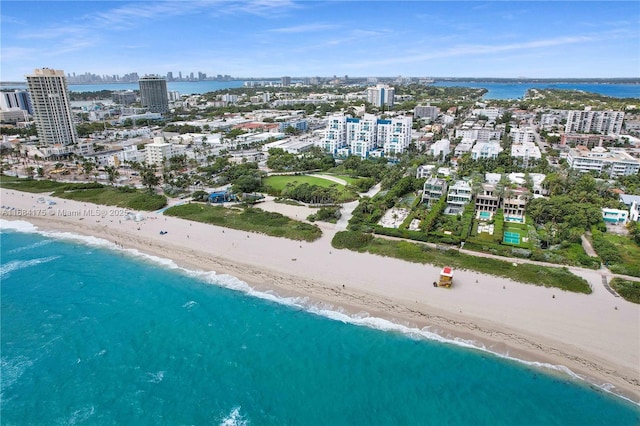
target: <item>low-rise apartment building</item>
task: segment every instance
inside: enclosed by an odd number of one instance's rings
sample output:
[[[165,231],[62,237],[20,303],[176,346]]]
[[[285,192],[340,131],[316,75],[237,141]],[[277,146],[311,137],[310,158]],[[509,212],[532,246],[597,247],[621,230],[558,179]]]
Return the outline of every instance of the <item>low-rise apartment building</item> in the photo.
[[[499,153],[503,151],[503,149],[498,141],[490,141],[484,142],[478,141],[471,150],[471,155],[473,160],[484,159],[494,159],[498,157]]]
[[[574,169],[584,172],[594,171],[599,173],[603,173],[609,176],[614,177],[636,174],[640,171],[640,160],[632,156],[623,150],[608,150],[597,147],[589,151],[584,147],[579,147],[575,149],[570,149],[567,155],[567,161],[569,166]]]
[[[517,144],[515,143],[511,145],[511,157],[517,158],[530,159],[540,160],[542,156],[540,149],[535,142],[524,142]]]

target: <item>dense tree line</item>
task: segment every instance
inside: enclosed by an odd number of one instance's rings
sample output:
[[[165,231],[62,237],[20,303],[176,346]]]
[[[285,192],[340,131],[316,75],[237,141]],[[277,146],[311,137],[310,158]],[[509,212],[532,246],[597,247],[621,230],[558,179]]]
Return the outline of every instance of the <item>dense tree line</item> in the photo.
[[[163,131],[166,132],[177,133],[181,134],[192,133],[202,133],[202,128],[198,126],[192,125],[178,125],[170,123],[163,127]]]
[[[322,187],[317,185],[305,183],[299,184],[293,182],[286,185],[282,190],[280,194],[282,197],[313,204],[333,204],[338,202],[340,198],[340,191],[334,187]]]
[[[292,154],[280,148],[270,148],[269,155],[266,164],[271,170],[279,172],[292,171],[327,170],[335,166],[335,159],[330,155],[318,147],[312,147],[310,150],[302,154]]]
[[[511,157],[510,150],[506,149],[495,158],[484,158],[473,160],[470,153],[464,154],[458,161],[458,170],[457,172],[459,177],[468,177],[475,173],[512,173],[525,171],[523,167],[523,160]],[[535,160],[530,158],[526,171],[532,173],[542,173],[544,174],[552,172],[548,163],[545,159]]]
[[[72,101],[93,101],[111,99],[113,90],[101,90],[99,91],[69,92],[69,99]],[[139,91],[134,91],[137,93]]]
[[[527,206],[527,213],[538,227],[538,234],[541,240],[551,245],[564,241],[579,242],[582,234],[593,226],[602,224],[602,217],[601,208],[606,206],[611,207],[618,207],[619,203],[616,196],[603,181],[598,181],[592,176],[588,174],[579,175],[571,174],[566,176],[557,174],[550,174],[544,182],[552,196],[548,198],[537,198],[530,201]]]

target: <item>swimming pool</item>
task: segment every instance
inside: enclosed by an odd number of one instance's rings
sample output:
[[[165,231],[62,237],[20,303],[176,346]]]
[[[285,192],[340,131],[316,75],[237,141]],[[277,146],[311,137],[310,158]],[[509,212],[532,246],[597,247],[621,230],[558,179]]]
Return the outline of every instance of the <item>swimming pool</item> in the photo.
[[[524,222],[524,218],[520,217],[505,216],[504,221],[509,222],[525,223]]]

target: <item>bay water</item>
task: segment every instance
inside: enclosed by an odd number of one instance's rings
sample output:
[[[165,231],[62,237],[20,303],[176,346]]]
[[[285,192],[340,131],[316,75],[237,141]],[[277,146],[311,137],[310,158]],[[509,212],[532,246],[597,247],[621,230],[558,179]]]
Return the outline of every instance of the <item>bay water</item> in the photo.
[[[289,299],[255,291],[234,277],[181,269],[172,262],[116,247],[106,241],[69,234],[40,232],[25,222],[1,222],[0,244],[1,338],[1,424],[87,424],[362,425],[389,424],[512,425],[639,425],[640,410],[637,405],[576,379],[559,369],[529,364],[491,354],[463,342],[445,341],[429,332],[362,315],[353,316],[301,299]]]
[[[555,83],[537,82],[515,83],[469,81],[435,81],[432,86],[445,87],[458,86],[462,87],[485,88],[489,91],[484,95],[484,99],[522,99],[529,88],[534,88],[544,89],[551,88],[569,90],[579,90],[619,98],[640,98],[640,84],[610,83]],[[168,90],[178,92],[183,95],[200,94],[226,89],[243,87],[244,80],[216,81],[206,81],[192,82],[167,82]],[[73,92],[95,92],[103,90],[139,90],[139,83],[109,83],[107,84],[99,84],[69,85],[69,90]],[[3,87],[3,89],[17,88],[26,89],[26,84]],[[262,83],[278,83],[279,81],[272,81],[268,80]],[[266,86],[265,91],[270,90]]]

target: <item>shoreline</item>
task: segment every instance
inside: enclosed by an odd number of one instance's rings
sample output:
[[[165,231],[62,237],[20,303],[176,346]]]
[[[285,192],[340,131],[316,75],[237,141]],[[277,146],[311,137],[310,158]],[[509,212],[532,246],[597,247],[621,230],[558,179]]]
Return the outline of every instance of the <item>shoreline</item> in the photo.
[[[2,219],[27,221],[43,231],[67,232],[104,239],[121,247],[172,260],[179,266],[193,271],[210,271],[235,277],[259,292],[273,292],[279,297],[308,297],[305,307],[331,306],[331,310],[354,316],[363,313],[404,326],[434,333],[451,340],[473,341],[477,348],[527,363],[539,363],[566,367],[589,383],[636,403],[640,402],[640,307],[613,296],[603,288],[598,271],[578,271],[593,284],[594,294],[584,295],[531,285],[469,271],[456,271],[453,289],[433,288],[431,284],[440,270],[432,265],[413,264],[395,259],[334,249],[329,245],[334,231],[332,224],[322,224],[323,237],[311,243],[288,240],[143,212],[148,219],[138,222],[123,219],[120,209],[61,199],[49,211],[46,205],[36,203],[37,198],[55,199],[49,196],[2,189],[2,205],[39,213],[30,215],[11,216],[3,215]],[[63,209],[87,212],[100,210],[107,215],[60,216],[55,213]],[[160,236],[161,229],[169,233]],[[553,374],[553,368],[544,368]]]

